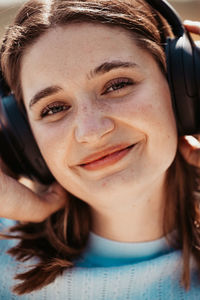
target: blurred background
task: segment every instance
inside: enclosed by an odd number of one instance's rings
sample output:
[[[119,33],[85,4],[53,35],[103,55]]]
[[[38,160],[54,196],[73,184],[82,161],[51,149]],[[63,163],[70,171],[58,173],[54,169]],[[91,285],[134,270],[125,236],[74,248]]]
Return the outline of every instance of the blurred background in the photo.
[[[200,0],[169,0],[169,1],[174,7],[178,12],[183,20],[186,19],[196,20],[200,20]],[[11,22],[16,12],[22,4],[24,2],[26,2],[26,0],[0,0],[0,39],[1,39],[4,32],[6,30],[6,26]]]

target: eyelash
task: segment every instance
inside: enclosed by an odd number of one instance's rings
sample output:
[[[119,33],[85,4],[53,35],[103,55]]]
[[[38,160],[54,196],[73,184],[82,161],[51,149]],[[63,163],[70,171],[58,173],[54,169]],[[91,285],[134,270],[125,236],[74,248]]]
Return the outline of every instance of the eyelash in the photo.
[[[43,117],[54,115],[58,113],[69,109],[70,107],[69,105],[65,104],[64,104],[61,102],[55,102],[57,103],[50,104],[45,107],[41,112],[40,114],[41,118],[45,118]],[[55,111],[56,110],[58,111]]]
[[[118,78],[106,84],[104,88],[107,89],[100,95],[105,95],[112,92],[116,92],[126,87],[127,86],[132,85],[134,84],[133,80],[132,80],[128,78]],[[70,106],[61,102],[57,102],[57,103],[50,104],[45,107],[41,112],[40,117],[43,118],[47,116],[51,116],[69,109],[70,107]],[[110,91],[108,90],[112,88],[114,90]]]
[[[133,85],[134,84],[133,80],[132,80],[128,78],[120,78],[116,79],[106,84],[105,89],[107,90],[100,95],[104,95],[111,92],[114,92],[123,88],[129,85]],[[113,90],[114,91],[108,91],[111,87]],[[119,89],[120,84],[121,86]]]

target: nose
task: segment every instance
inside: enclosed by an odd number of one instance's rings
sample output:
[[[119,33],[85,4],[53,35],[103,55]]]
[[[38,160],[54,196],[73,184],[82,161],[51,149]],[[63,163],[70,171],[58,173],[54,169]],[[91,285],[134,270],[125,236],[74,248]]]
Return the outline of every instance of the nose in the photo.
[[[79,111],[79,115],[77,118],[76,126],[75,131],[75,137],[78,143],[98,143],[102,137],[111,132],[112,132],[115,126],[113,120],[107,116],[105,116],[103,112],[99,110],[99,108],[94,109],[94,108],[85,107]]]

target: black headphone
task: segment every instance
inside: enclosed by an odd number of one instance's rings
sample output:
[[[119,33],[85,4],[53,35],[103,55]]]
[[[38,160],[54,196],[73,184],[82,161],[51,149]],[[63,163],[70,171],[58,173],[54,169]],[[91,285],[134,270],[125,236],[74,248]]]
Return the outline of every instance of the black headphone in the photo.
[[[178,15],[166,0],[146,0],[149,4],[159,12],[168,22],[171,25],[175,38],[167,38],[165,51],[166,51],[168,78],[172,99],[173,106],[178,128],[179,135],[200,133],[200,51],[194,43],[190,36],[186,31]],[[0,154],[3,160],[10,168],[14,173],[21,176],[25,176],[45,184],[49,184],[54,180],[41,154],[33,136],[27,119],[23,113],[19,108],[13,94],[9,90],[0,71]]]
[[[53,182],[53,177],[50,172],[45,162],[35,141],[25,114],[18,106],[13,94],[9,93],[6,97],[4,93],[5,89],[5,82],[0,71],[0,154],[3,160],[10,169],[12,171],[16,174],[20,176],[24,176],[29,178],[40,182],[44,184],[49,184]]]

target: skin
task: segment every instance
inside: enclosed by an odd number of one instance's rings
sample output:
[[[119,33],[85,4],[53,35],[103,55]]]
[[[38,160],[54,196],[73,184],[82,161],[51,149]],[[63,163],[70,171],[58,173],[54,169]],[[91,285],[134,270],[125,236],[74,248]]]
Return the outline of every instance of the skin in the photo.
[[[51,214],[64,206],[68,200],[66,192],[58,183],[55,183],[47,189],[43,187],[37,187],[37,193],[33,192],[35,189],[32,182],[22,180],[20,182],[11,177],[10,173],[0,160],[0,216],[5,218],[17,220],[21,221],[38,222],[45,220]],[[199,151],[199,141],[198,143],[199,136],[195,136],[196,140],[183,138],[179,142],[179,148],[184,158],[190,163],[196,166],[200,166]],[[137,210],[131,210],[130,212],[132,220],[135,219],[135,228],[139,228],[140,224],[146,224],[150,221],[155,218],[155,213],[149,211],[149,215],[145,209],[138,217],[137,214],[138,206]],[[198,34],[200,31],[200,22],[187,21],[184,25],[188,31]],[[106,219],[106,225],[111,222],[109,216],[112,210],[110,210]],[[124,221],[124,226],[128,225],[130,218]],[[101,218],[96,219],[96,227],[100,222]],[[162,214],[160,214],[160,223],[162,220]],[[150,227],[151,226],[146,226],[146,232]],[[154,217],[149,220],[148,215]],[[156,229],[161,227],[157,226],[155,221]],[[123,226],[120,226],[120,229],[124,230]],[[118,219],[118,215],[116,215],[116,219]],[[157,218],[158,222],[159,225],[159,218]],[[116,230],[119,229],[117,225]],[[142,204],[141,206],[141,212],[142,210]],[[141,214],[142,218],[140,219]],[[132,227],[131,221],[130,224]]]
[[[72,24],[65,27],[58,27],[50,30],[25,52],[21,66],[21,78],[24,100],[32,130],[41,151],[51,171],[59,183],[68,191],[88,203],[91,208],[92,218],[92,231],[104,237],[120,241],[144,241],[156,239],[163,235],[162,229],[163,207],[165,194],[164,185],[167,170],[173,161],[177,148],[177,131],[167,82],[153,58],[149,53],[139,48],[126,31],[118,28],[111,28],[104,25],[84,24]],[[98,170],[86,170],[79,165],[83,158],[112,146],[137,144],[125,157],[116,163]],[[91,76],[93,70],[103,63],[112,61],[131,62],[135,67],[118,68],[95,76]],[[56,94],[41,99],[30,107],[30,103],[35,95],[43,89],[55,85],[61,89]],[[52,105],[57,105],[61,111],[57,111],[52,115],[42,115],[50,107],[52,112]],[[113,85],[119,78],[129,80],[130,84],[117,84],[117,90],[113,90]]]

